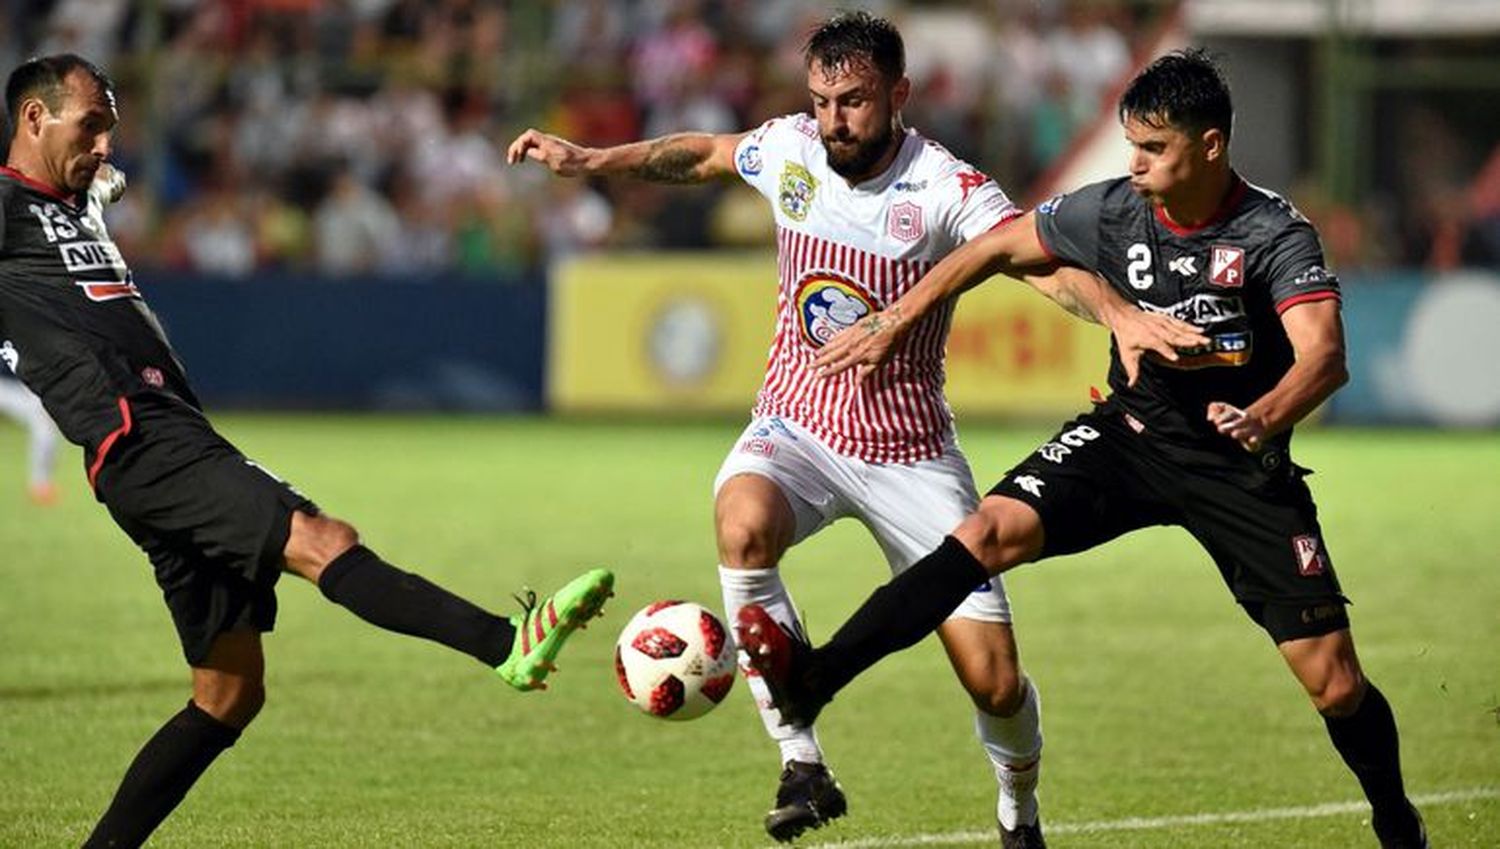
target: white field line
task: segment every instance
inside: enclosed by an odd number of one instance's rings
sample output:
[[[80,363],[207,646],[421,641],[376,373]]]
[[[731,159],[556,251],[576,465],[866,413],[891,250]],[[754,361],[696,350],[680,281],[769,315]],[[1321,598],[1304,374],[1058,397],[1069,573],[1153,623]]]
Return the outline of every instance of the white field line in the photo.
[[[1047,835],[1084,834],[1177,828],[1192,826],[1315,818],[1369,812],[1368,802],[1356,801],[1323,803],[1318,805],[1144,818],[1137,817],[1074,823],[1043,823]],[[806,849],[874,849],[878,847],[932,846],[993,841],[997,835],[994,829],[983,831],[954,832],[942,834],[920,834],[898,837],[867,838],[811,845]],[[1467,789],[1410,796],[1417,807],[1436,806],[1475,800],[1500,798],[1500,787],[1477,787]]]

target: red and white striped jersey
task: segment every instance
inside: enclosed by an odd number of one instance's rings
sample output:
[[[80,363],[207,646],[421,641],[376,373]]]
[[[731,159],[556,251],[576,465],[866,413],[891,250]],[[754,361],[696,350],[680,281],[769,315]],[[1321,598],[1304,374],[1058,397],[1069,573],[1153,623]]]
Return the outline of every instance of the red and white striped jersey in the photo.
[[[774,119],[744,137],[736,151],[737,173],[770,201],[777,226],[779,287],[776,332],[769,354],[766,377],[757,399],[755,415],[779,415],[799,423],[840,453],[871,462],[913,462],[938,456],[952,429],[952,415],[944,396],[944,351],[954,303],[933,310],[910,332],[889,363],[859,384],[852,372],[821,379],[809,367],[817,351],[833,335],[871,313],[883,309],[917,283],[929,269],[959,245],[1021,213],[992,180],[914,130],[908,130],[895,161],[884,174],[852,187],[829,167],[815,119],[802,113]]]

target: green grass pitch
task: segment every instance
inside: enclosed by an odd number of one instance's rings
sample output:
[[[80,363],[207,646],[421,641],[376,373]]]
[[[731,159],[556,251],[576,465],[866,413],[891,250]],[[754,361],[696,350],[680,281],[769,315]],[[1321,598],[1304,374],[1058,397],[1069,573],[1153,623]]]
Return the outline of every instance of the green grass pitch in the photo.
[[[772,797],[778,765],[741,681],[726,705],[696,723],[668,724],[639,715],[615,691],[612,640],[631,613],[655,598],[684,597],[719,606],[709,497],[713,474],[741,424],[563,423],[533,419],[232,416],[219,423],[247,453],[359,528],[383,556],[499,611],[512,612],[511,593],[527,583],[545,592],[584,567],[607,564],[618,572],[618,598],[568,649],[547,693],[515,693],[470,659],[368,627],[293,577],[282,580],[279,628],[267,637],[269,705],[240,743],[216,764],[151,844],[162,847],[764,847],[760,821]],[[1046,746],[1043,809],[1054,847],[1373,847],[1360,810],[1310,817],[1304,808],[1360,799],[1306,700],[1267,640],[1232,604],[1212,566],[1184,532],[1158,528],[1089,553],[1012,573],[1024,662],[1043,690]],[[1410,791],[1442,798],[1424,809],[1435,846],[1500,846],[1500,435],[1321,430],[1299,436],[1299,461],[1312,467],[1329,547],[1350,596],[1360,654],[1399,714]],[[145,560],[87,494],[72,452],[61,505],[36,509],[21,499],[23,437],[8,424],[0,427],[0,847],[70,846],[81,842],[138,746],[188,698],[187,673]],[[820,737],[849,795],[851,815],[803,844],[993,846],[993,781],[972,737],[971,712],[933,639],[861,677],[825,711]],[[877,548],[857,524],[843,522],[791,553],[783,570],[815,638],[824,639],[886,573]],[[962,434],[982,489],[1046,435],[1044,431],[969,427]]]

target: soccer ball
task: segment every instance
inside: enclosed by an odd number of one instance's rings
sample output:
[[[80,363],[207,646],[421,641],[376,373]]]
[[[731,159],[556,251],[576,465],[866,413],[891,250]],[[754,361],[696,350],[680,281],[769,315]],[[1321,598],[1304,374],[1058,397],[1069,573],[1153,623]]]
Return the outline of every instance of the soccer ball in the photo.
[[[736,646],[727,628],[715,614],[696,603],[674,600],[653,602],[636,614],[624,628],[617,642],[615,660],[618,681],[627,700],[649,715],[670,720],[686,720],[701,717],[725,699],[732,686],[736,672]]]

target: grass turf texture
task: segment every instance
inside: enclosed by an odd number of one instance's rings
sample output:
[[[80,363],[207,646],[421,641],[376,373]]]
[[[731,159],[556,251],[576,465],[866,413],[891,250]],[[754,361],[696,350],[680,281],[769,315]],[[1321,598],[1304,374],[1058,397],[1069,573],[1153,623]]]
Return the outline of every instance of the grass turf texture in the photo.
[[[547,592],[587,566],[608,565],[618,572],[618,598],[566,651],[548,693],[514,693],[473,660],[368,627],[292,576],[282,580],[279,629],[267,638],[269,705],[240,743],[216,764],[152,842],[155,847],[347,846],[721,847],[766,845],[760,822],[773,794],[778,762],[740,681],[727,704],[700,721],[673,725],[641,716],[617,694],[612,667],[613,637],[632,612],[655,598],[684,597],[719,607],[709,496],[713,474],[741,424],[558,423],[541,419],[221,417],[220,427],[247,452],[360,529],[381,555],[505,614],[521,584]],[[1025,663],[1042,687],[1047,744],[1042,796],[1046,821],[1056,824],[1281,808],[1359,799],[1317,718],[1268,641],[1232,604],[1211,564],[1184,532],[1155,528],[1084,555],[1021,569],[1010,578]],[[1494,553],[1500,490],[1500,435],[1311,431],[1299,437],[1298,461],[1310,466],[1332,555],[1349,594],[1361,657],[1399,713],[1408,783],[1415,794],[1500,786],[1500,557]],[[74,453],[65,458],[64,501],[46,510],[22,501],[22,435],[6,425],[0,435],[0,847],[77,846],[142,742],[188,698],[187,670],[145,560],[86,493]],[[825,711],[819,734],[850,799],[850,817],[803,842],[944,836],[942,845],[993,845],[993,780],[972,736],[970,710],[933,639],[860,678]],[[877,548],[857,523],[839,523],[787,557],[784,573],[815,639],[825,639],[886,572]],[[1054,847],[1373,846],[1361,813],[1325,817],[1053,836]],[[1496,846],[1500,803],[1493,797],[1429,807],[1425,813],[1436,846]],[[963,438],[982,490],[1047,433],[969,427]]]

